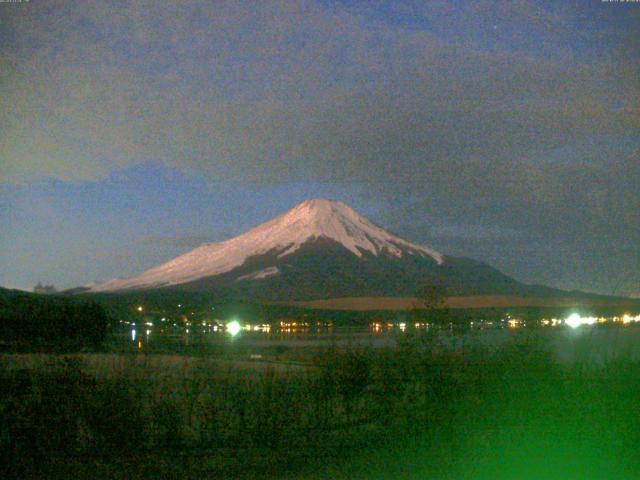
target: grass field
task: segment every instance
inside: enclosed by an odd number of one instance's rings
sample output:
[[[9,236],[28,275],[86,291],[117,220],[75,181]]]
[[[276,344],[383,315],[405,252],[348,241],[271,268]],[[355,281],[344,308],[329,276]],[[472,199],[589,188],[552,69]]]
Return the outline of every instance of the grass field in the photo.
[[[468,341],[460,351],[435,350],[429,334],[405,335],[394,348],[315,348],[298,366],[252,362],[229,355],[220,358],[138,354],[0,355],[2,397],[0,401],[0,462],[3,478],[149,478],[424,479],[631,479],[640,477],[640,363],[621,354],[596,364],[583,357],[572,363],[559,362],[539,337],[514,334],[512,340],[492,347]]]

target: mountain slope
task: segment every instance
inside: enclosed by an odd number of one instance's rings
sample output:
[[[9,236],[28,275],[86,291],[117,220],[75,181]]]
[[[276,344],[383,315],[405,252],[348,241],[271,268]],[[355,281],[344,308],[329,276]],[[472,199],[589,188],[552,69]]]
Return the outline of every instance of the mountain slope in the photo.
[[[425,283],[443,285],[449,295],[496,295],[552,296],[567,293],[545,287],[524,285],[486,264],[469,259],[445,256],[427,247],[406,241],[377,226],[341,202],[316,199],[303,202],[284,214],[239,236],[223,242],[204,245],[131,279],[110,281],[90,288],[91,292],[116,292],[167,288],[211,293],[220,297],[246,298],[260,300],[309,300],[341,297],[402,296],[419,296]]]
[[[115,280],[93,287],[91,291],[113,291],[152,288],[188,283],[203,278],[223,274],[243,265],[250,257],[274,253],[279,258],[283,258],[297,251],[303,245],[315,239],[325,238],[333,240],[341,245],[355,256],[360,257],[367,253],[377,256],[382,254],[397,257],[408,255],[431,258],[438,263],[443,263],[443,256],[431,249],[406,241],[387,232],[360,215],[342,202],[315,199],[303,202],[288,212],[239,236],[224,242],[203,245],[187,253],[131,279]]]

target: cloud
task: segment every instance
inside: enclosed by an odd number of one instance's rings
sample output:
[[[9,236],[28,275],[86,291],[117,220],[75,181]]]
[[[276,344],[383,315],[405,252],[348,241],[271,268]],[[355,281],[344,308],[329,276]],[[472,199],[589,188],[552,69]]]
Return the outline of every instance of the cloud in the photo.
[[[335,181],[346,177],[366,181],[387,178],[388,170],[411,176],[422,170],[415,164],[462,163],[471,155],[510,160],[534,148],[541,150],[594,131],[620,133],[638,126],[637,112],[612,112],[609,107],[616,96],[604,81],[607,67],[535,57],[534,53],[482,51],[471,32],[456,43],[431,32],[382,23],[347,9],[325,9],[312,2],[262,4],[258,7],[231,3],[177,2],[121,4],[59,2],[54,6],[10,19],[19,39],[11,50],[13,70],[2,82],[10,100],[1,118],[7,126],[0,138],[5,156],[4,180],[27,179],[32,175],[53,176],[68,180],[90,180],[127,165],[153,160],[235,181],[270,182],[292,177]],[[541,16],[522,5],[511,9],[521,14],[510,20],[514,27]],[[425,12],[444,29],[450,20],[438,8]],[[632,70],[627,78],[619,79],[618,91],[632,90]]]
[[[397,230],[414,229],[418,240],[428,240],[431,233],[483,225],[516,238],[553,238],[575,243],[586,236],[602,236],[625,243],[638,241],[638,201],[628,183],[638,176],[640,105],[637,8],[621,17],[610,4],[587,8],[586,3],[556,6],[522,0],[498,5],[494,2],[376,2],[375,6],[347,6],[309,1],[291,2],[70,2],[61,0],[20,6],[1,4],[6,39],[0,48],[0,125],[0,182],[25,183],[52,176],[67,182],[97,181],[120,169],[153,161],[223,183],[259,188],[302,181],[329,183],[363,191]],[[423,226],[398,224],[403,217]]]

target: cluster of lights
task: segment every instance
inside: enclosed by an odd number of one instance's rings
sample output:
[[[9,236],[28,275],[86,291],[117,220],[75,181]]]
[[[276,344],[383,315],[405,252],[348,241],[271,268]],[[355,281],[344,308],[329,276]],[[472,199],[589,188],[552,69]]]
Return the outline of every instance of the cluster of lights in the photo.
[[[640,315],[625,314],[621,316],[605,317],[582,316],[576,312],[563,319],[553,318],[548,319],[544,318],[540,320],[540,325],[555,327],[563,324],[575,329],[583,325],[591,325],[610,322],[615,323],[621,323],[625,325],[632,323],[640,323]],[[242,325],[235,319],[223,325],[203,320],[201,324],[205,327],[210,327],[213,332],[225,331],[232,336],[236,336],[243,330],[270,333],[272,328],[270,324],[260,324],[254,325],[248,324]],[[279,325],[280,331],[294,333],[301,330],[305,331],[312,327],[329,328],[333,326],[332,322],[281,321]],[[371,330],[375,333],[380,333],[385,330],[397,328],[403,332],[407,329],[408,324],[404,322],[392,323],[385,323],[377,321],[370,324]],[[516,328],[527,325],[524,321],[517,318],[512,318],[507,312],[506,318],[499,321],[506,324],[511,328]],[[123,320],[119,322],[134,327],[131,331],[131,337],[134,342],[138,336],[135,327],[136,323]],[[418,329],[430,328],[428,323],[417,322],[411,325]],[[479,325],[491,326],[494,322],[479,320]],[[188,328],[192,324],[183,315],[182,323]],[[142,304],[136,307],[137,312],[142,312],[146,309]],[[153,323],[148,321],[143,324],[148,327],[153,327]],[[164,323],[170,320],[163,316],[160,321]],[[150,335],[151,329],[145,329],[146,335]],[[182,308],[183,304],[177,304],[178,308]],[[173,327],[177,327],[177,323],[173,323]],[[475,322],[470,322],[472,328]],[[190,330],[186,327],[187,335]]]
[[[584,325],[590,325],[608,323],[607,322],[628,324],[634,322],[640,322],[640,315],[634,315],[626,314],[620,317],[617,316],[609,317],[581,316],[579,313],[573,313],[565,318],[552,318],[550,319],[544,318],[540,320],[540,325],[554,327],[562,325],[566,325],[574,329]],[[500,321],[504,323],[506,322],[510,328],[517,328],[526,324],[523,320],[508,317],[508,319],[503,319]]]
[[[388,330],[393,329],[395,325],[392,323],[374,322],[370,324],[370,328],[372,329],[374,333],[379,333],[383,331],[384,330]]]
[[[627,324],[633,322],[640,322],[640,314],[635,316],[633,316],[628,314],[624,314],[622,318],[617,321],[622,321],[622,323]]]
[[[377,322],[373,322],[369,325],[373,333],[380,333],[387,330],[391,330],[397,327],[399,329],[403,332],[406,331],[409,326],[409,324],[405,322],[393,323]],[[416,329],[426,329],[430,327],[429,323],[425,322],[417,322],[410,325],[412,325]]]
[[[572,328],[577,328],[582,325],[594,325],[597,321],[597,317],[583,317],[576,313],[572,313],[569,317],[566,318],[564,323]]]
[[[303,321],[280,321],[279,326],[279,330],[282,332],[289,333],[308,332],[310,328],[315,327],[319,331],[322,329],[329,329],[333,327],[333,322],[315,322]]]
[[[501,319],[500,321],[502,324],[507,323],[508,327],[511,328],[518,328],[524,326],[526,326],[526,322],[523,320],[518,318],[514,318],[509,314],[511,313],[506,313],[506,318]]]
[[[289,322],[287,321],[280,321],[279,325],[284,328],[297,327],[309,327],[316,326],[320,327],[323,326],[328,327],[332,326],[332,322],[320,322],[298,321]]]
[[[495,322],[493,321],[489,321],[484,319],[480,319],[476,321],[470,321],[470,327],[474,328],[483,329],[484,329],[488,327],[493,327]]]
[[[554,327],[562,324],[564,322],[560,319],[554,318],[550,319],[542,319],[540,323],[544,326],[550,326]]]
[[[541,324],[545,326],[557,326],[563,324],[575,329],[583,325],[589,325],[609,323],[621,323],[626,325],[632,323],[640,323],[640,315],[635,315],[625,314],[621,316],[606,317],[582,316],[577,313],[573,313],[564,319],[553,318],[551,319],[542,319]]]
[[[590,325],[606,323],[610,322],[615,323],[621,323],[625,325],[632,323],[640,323],[640,315],[625,314],[622,316],[604,317],[582,316],[576,313],[573,313],[565,318],[544,318],[540,320],[540,325],[554,327],[562,325],[566,325],[572,328],[577,328],[583,325]],[[372,322],[369,329],[374,333],[378,333],[395,328],[399,328],[402,332],[406,331],[408,324],[403,322],[397,323]],[[507,317],[498,321],[513,329],[526,326],[527,322],[522,319],[512,317],[507,313]],[[495,322],[489,321],[481,320],[477,322],[470,322],[470,326],[473,327],[477,324],[481,328],[487,326],[493,326]],[[429,323],[415,323],[415,329],[429,328]]]
[[[269,333],[271,330],[271,325],[269,324],[261,324],[255,325],[247,324],[244,326],[244,330],[249,331],[264,332]]]

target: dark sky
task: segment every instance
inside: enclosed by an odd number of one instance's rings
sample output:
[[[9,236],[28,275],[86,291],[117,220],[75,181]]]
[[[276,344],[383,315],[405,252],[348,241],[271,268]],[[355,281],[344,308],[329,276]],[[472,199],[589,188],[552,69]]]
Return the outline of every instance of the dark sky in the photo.
[[[38,281],[69,287],[134,274],[205,242],[226,239],[311,197],[337,198],[399,235],[449,253],[484,260],[522,281],[605,293],[640,294],[640,3],[585,1],[410,1],[342,2],[76,1],[34,0],[21,3],[0,3],[0,285],[30,289]]]

